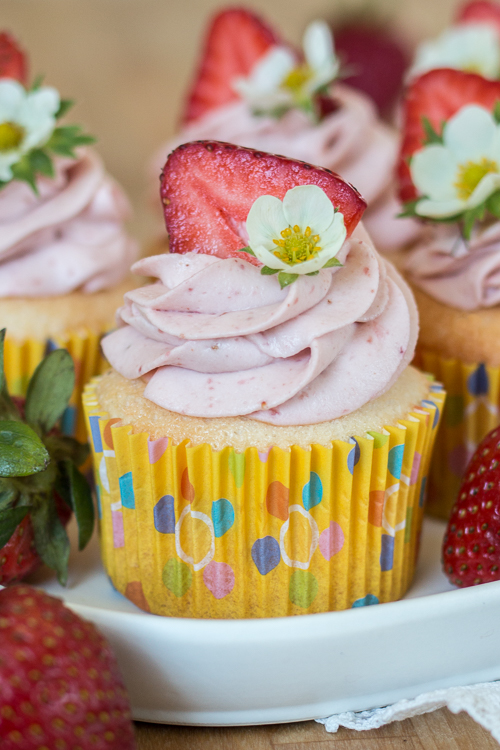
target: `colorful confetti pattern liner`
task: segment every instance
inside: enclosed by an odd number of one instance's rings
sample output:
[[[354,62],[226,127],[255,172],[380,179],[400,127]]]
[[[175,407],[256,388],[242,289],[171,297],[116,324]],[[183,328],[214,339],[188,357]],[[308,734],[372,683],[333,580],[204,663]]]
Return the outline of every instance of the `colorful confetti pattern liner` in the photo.
[[[71,435],[84,442],[88,440],[81,400],[83,389],[92,377],[102,373],[108,366],[100,351],[100,340],[102,335],[86,330],[79,331],[44,341],[29,339],[20,342],[9,338],[7,333],[4,361],[6,377],[10,393],[14,395],[25,395],[30,378],[39,363],[47,353],[58,348],[66,348],[72,356],[75,365],[76,383],[69,405],[63,416],[62,425],[65,434]]]
[[[478,363],[467,364],[458,360],[445,359],[434,353],[423,350],[417,350],[415,365],[433,374],[443,384],[447,394],[446,404],[432,461],[429,476],[427,513],[447,520],[457,497],[463,474],[469,461],[477,446],[484,436],[500,423],[500,368]]]
[[[229,447],[217,452],[207,444],[192,447],[187,441],[174,446],[168,438],[150,441],[147,434],[132,434],[131,428],[108,416],[98,406],[95,380],[85,388],[84,404],[91,440],[99,503],[102,559],[114,586],[142,609],[165,616],[208,618],[241,618],[274,617],[340,610],[395,600],[403,596],[413,577],[423,513],[425,481],[445,395],[441,385],[432,385],[428,398],[397,425],[347,441],[334,440],[331,448],[314,445],[308,450],[294,446],[288,451],[273,447],[264,454],[252,446],[242,454]]]

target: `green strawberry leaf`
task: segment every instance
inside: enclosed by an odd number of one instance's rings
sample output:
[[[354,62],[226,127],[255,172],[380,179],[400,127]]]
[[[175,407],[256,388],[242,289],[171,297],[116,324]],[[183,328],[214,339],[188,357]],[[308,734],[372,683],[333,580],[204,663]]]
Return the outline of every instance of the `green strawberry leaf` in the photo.
[[[254,252],[249,245],[245,247],[240,249],[238,252],[243,252],[248,254],[254,257],[256,257]]]
[[[428,118],[424,116],[422,119],[422,124],[425,134],[424,145],[437,144],[443,144],[443,139],[442,135],[437,132],[433,127]]]
[[[500,190],[494,193],[490,196],[486,202],[486,208],[491,214],[497,218],[500,218]]]
[[[58,110],[55,115],[56,119],[61,119],[74,105],[74,100],[66,99],[62,99]]]
[[[336,267],[340,267],[344,265],[337,259],[338,258],[332,257],[331,259],[327,261],[323,267],[324,268]]]
[[[56,510],[55,503],[52,496],[37,497],[38,501],[31,510],[31,518],[33,526],[36,550],[43,562],[57,573],[58,580],[61,585],[65,585],[67,580],[67,574],[70,546],[66,531],[59,518]]]
[[[35,176],[39,174],[50,178],[54,177],[54,169],[52,161],[46,152],[42,149],[34,149],[29,154],[29,159],[32,170]]]
[[[35,180],[36,176],[33,170],[29,153],[22,156],[18,162],[12,165],[11,169],[13,177],[12,179],[26,182],[32,189],[35,194],[38,195],[38,189]]]
[[[275,269],[265,266],[263,266],[260,271],[261,275],[273,275],[278,273],[280,269]]]
[[[493,116],[497,124],[500,124],[500,100],[497,100],[494,107],[493,112]]]
[[[77,466],[81,466],[86,460],[90,451],[89,445],[81,443],[74,438],[64,435],[54,435],[50,434],[44,438],[45,445],[51,456],[52,460],[56,462],[66,460],[71,460]]]
[[[4,547],[10,539],[17,528],[29,511],[29,508],[24,506],[0,510],[0,549]]]
[[[11,398],[8,392],[4,368],[4,349],[6,330],[5,328],[0,331],[0,419],[20,420],[20,415],[17,408]]]
[[[12,480],[8,478],[0,478],[0,510],[4,510],[12,506],[19,496],[19,491],[15,486]]]
[[[50,456],[41,440],[31,427],[21,422],[10,420],[0,420],[0,476],[7,477],[18,477],[27,476],[44,470],[50,462]]]
[[[74,366],[71,356],[66,349],[57,349],[46,356],[37,367],[29,383],[25,406],[25,413],[26,419],[29,423],[45,432],[49,432],[60,418],[66,408],[74,388],[75,378]]]
[[[74,149],[79,146],[95,143],[95,138],[83,133],[81,127],[76,125],[72,125],[55,128],[50,138],[46,143],[45,148],[59,155],[75,158],[75,154]]]
[[[79,536],[79,551],[84,548],[92,536],[94,525],[94,506],[90,489],[88,482],[79,470],[69,461],[65,461],[60,463],[60,481],[58,482],[57,489],[67,503],[73,509],[78,524]]]
[[[281,289],[282,289],[291,284],[295,282],[298,278],[298,274],[292,274],[281,271],[278,276],[278,280],[280,284]]]
[[[421,219],[422,217],[417,214],[416,209],[418,204],[422,198],[421,197],[416,200],[410,201],[404,204],[403,209],[398,215],[397,213],[397,218],[416,217]]]

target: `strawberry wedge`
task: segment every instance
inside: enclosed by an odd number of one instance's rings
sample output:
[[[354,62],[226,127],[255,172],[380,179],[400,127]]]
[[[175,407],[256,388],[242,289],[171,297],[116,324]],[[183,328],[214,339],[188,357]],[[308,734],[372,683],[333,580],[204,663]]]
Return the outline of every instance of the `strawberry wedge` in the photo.
[[[447,121],[463,107],[469,104],[481,105],[491,111],[500,100],[500,82],[488,80],[476,74],[453,69],[435,69],[421,76],[410,85],[406,94],[403,112],[403,137],[398,168],[398,175],[401,201],[406,202],[413,200],[418,196],[411,179],[408,163],[409,157],[423,146],[426,138],[424,124],[425,117],[437,132],[441,132],[443,123]]]
[[[288,190],[296,186],[313,184],[319,186],[343,215],[348,236],[353,232],[366,207],[366,203],[357,190],[339,176],[329,170],[287,158],[215,141],[199,141],[180,145],[169,157],[163,171],[161,181],[161,193],[171,252],[183,253],[192,252],[209,254],[224,258],[237,255],[248,243],[245,226],[249,210],[260,195],[272,195],[282,200]],[[251,258],[244,254],[246,261]]]
[[[25,54],[20,48],[14,38],[6,32],[0,32],[0,78],[9,78],[14,79],[25,85],[27,81],[27,62]]]
[[[255,64],[272,46],[280,43],[278,37],[257,15],[243,8],[229,8],[216,15],[210,26],[195,81],[187,100],[182,120],[184,124],[197,119],[212,109],[229,103],[239,98],[231,86],[235,78],[248,76]]]
[[[461,7],[458,12],[456,19],[456,23],[465,24],[469,23],[490,25],[496,28],[500,34],[500,5],[496,2],[491,2],[488,0],[472,0]]]

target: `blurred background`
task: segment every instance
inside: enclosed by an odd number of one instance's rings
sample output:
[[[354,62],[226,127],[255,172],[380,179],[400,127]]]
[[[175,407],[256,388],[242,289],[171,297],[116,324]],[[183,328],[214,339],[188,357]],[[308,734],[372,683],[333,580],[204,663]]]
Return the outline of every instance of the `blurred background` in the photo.
[[[183,97],[196,67],[206,25],[211,15],[225,4],[217,0],[0,0],[1,27],[13,33],[30,55],[30,80],[39,73],[45,74],[45,83],[56,86],[64,97],[76,99],[77,104],[70,116],[70,121],[85,125],[87,130],[98,137],[97,146],[111,173],[124,185],[136,210],[132,229],[143,239],[149,235],[154,224],[153,215],[148,205],[147,166],[153,152],[175,132]],[[261,13],[291,42],[298,43],[308,22],[316,17],[330,21],[346,47],[363,47],[363,39],[349,37],[349,27],[362,25],[372,27],[394,39],[404,54],[409,55],[419,39],[435,35],[450,23],[459,0],[246,0],[245,5]],[[393,68],[400,58],[388,52],[387,64]]]

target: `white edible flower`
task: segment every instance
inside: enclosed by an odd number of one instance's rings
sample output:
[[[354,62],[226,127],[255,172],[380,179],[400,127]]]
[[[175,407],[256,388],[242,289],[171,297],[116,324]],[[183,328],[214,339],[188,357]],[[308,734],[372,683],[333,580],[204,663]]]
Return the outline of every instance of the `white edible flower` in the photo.
[[[346,238],[346,231],[343,214],[335,210],[333,204],[321,188],[315,185],[305,185],[295,187],[288,191],[282,201],[276,197],[268,195],[261,196],[253,203],[245,223],[249,239],[249,246],[255,255],[266,267],[291,274],[308,274],[318,271],[337,255]]]
[[[410,169],[413,182],[419,193],[425,196],[417,202],[415,210],[419,216],[434,218],[452,217],[481,205],[495,192],[500,189],[500,126],[488,110],[478,105],[466,105],[444,125],[442,137],[443,144],[434,143],[423,148],[414,154],[410,164]]]
[[[340,65],[335,53],[333,39],[328,25],[322,21],[313,21],[306,29],[303,40],[304,63],[300,63],[289,47],[281,46],[273,46],[253,68],[248,78],[238,78],[233,81],[233,89],[257,112],[277,112],[296,106],[301,106],[310,109],[310,100],[313,95],[333,81],[339,75]]]
[[[10,79],[0,79],[0,181],[4,182],[12,179],[12,166],[18,162],[24,154],[45,144],[50,137],[56,125],[56,114],[60,106],[60,98],[58,92],[52,87],[42,87],[28,92],[18,81]]]
[[[500,75],[500,43],[498,32],[489,25],[478,23],[452,27],[446,31],[434,40],[425,42],[418,47],[414,62],[408,74],[411,79],[435,68],[451,68],[480,74],[484,77],[492,79],[498,79]]]

